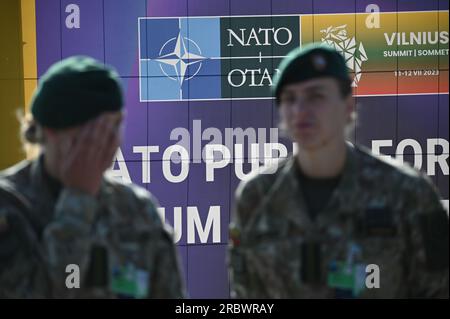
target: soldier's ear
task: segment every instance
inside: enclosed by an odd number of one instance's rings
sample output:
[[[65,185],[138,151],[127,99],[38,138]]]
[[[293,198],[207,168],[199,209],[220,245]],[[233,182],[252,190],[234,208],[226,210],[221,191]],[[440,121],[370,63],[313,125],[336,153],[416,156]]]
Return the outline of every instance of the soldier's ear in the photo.
[[[352,94],[349,94],[345,99],[346,113],[350,122],[354,119],[356,108],[355,109],[356,102],[355,104],[355,99]]]
[[[41,128],[43,129],[44,137],[46,141],[53,141],[57,138],[57,134],[55,129],[50,128],[46,127]]]

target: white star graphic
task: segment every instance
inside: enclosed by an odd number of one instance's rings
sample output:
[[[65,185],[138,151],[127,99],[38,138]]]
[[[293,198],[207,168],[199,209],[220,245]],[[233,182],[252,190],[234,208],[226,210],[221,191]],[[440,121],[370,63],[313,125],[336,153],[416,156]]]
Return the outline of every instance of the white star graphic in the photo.
[[[186,73],[188,66],[198,63],[206,59],[206,58],[200,55],[189,52],[186,48],[185,39],[182,35],[180,30],[176,40],[176,44],[173,52],[163,55],[159,57],[155,60],[161,63],[172,66],[174,68],[177,79],[169,76],[171,79],[178,80],[180,87],[185,79]],[[188,39],[190,42],[196,43]]]

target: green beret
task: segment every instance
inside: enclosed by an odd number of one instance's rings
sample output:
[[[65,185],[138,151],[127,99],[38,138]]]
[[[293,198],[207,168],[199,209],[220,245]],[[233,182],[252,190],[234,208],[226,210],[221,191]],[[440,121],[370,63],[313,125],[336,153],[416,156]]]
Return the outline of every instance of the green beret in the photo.
[[[52,65],[42,77],[32,99],[31,106],[31,112],[35,120],[43,126],[58,129],[74,126],[81,124],[97,116],[103,112],[110,111],[117,111],[122,109],[123,103],[122,93],[118,75],[113,69],[89,57],[83,56],[75,56],[63,60]]]
[[[313,43],[301,48],[297,48],[291,51],[283,60],[280,64],[279,70],[274,79],[273,91],[278,103],[282,88],[286,85],[305,81],[310,79],[322,77],[331,77],[348,81],[350,86],[351,81],[345,61],[343,56],[332,47],[321,43]]]

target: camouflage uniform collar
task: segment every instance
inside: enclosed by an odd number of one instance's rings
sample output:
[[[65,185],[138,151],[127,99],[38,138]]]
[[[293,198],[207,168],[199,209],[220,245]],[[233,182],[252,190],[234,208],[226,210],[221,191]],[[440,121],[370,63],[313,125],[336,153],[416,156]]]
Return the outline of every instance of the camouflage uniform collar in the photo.
[[[35,160],[31,161],[30,174],[30,178],[32,186],[36,191],[40,195],[38,196],[45,199],[52,198],[54,202],[56,200],[55,196],[57,184],[58,182],[46,172],[44,161],[44,153],[40,153]]]
[[[257,223],[259,224],[258,228],[263,231],[262,227],[264,223],[260,222],[262,215],[269,211],[276,214],[280,214],[279,218],[286,218],[300,229],[319,227],[327,221],[333,219],[327,218],[320,213],[317,217],[316,222],[312,221],[308,213],[306,204],[301,191],[301,186],[297,178],[296,157],[292,155],[281,169],[278,176],[259,207],[258,211],[249,222],[247,226],[249,230]],[[347,156],[341,179],[324,210],[325,211],[331,210],[330,207],[333,207],[350,196],[355,190],[357,186],[357,176],[358,172],[357,165],[357,153],[354,146],[348,142],[347,147]],[[343,212],[345,214],[352,212]]]
[[[345,163],[343,169],[341,173],[341,178],[339,183],[337,187],[347,189],[354,189],[356,182],[355,174],[359,173],[358,172],[357,167],[357,156],[355,146],[347,141],[346,150],[347,153]],[[297,174],[298,166],[296,156],[292,155],[288,160],[285,166],[284,166],[280,175],[280,179],[283,179],[284,181],[280,181],[280,184],[287,184],[292,187],[299,191],[300,186],[297,178]]]
[[[353,193],[357,190],[360,171],[358,167],[358,152],[356,147],[352,143],[347,143],[347,155],[345,164],[342,172],[341,179],[332,195],[326,208],[327,209],[334,210],[334,207],[340,207],[339,212],[341,214],[350,214],[354,213],[354,210],[347,211],[343,208],[347,207],[346,202],[351,198],[353,198]],[[324,216],[319,215],[318,217],[319,225],[321,221],[320,218]]]
[[[353,191],[357,185],[357,175],[359,174],[358,165],[357,154],[357,150],[354,145],[347,141],[347,155],[345,164],[342,173],[342,177],[340,182],[337,187],[343,190],[348,190]]]
[[[42,183],[43,179],[44,160],[44,154],[40,153],[36,159],[30,161],[31,169],[30,168],[30,173],[31,181],[33,181],[33,184],[38,184]]]
[[[115,177],[110,176],[107,170],[103,175],[99,192],[98,197],[100,199],[106,199],[109,197],[114,195],[114,189]]]

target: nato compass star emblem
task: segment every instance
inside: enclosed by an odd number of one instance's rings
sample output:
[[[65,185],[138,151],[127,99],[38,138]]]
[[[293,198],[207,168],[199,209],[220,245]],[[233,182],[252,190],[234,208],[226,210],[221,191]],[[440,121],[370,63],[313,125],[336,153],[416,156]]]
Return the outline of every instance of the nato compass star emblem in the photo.
[[[192,40],[182,35],[180,30],[177,37],[173,37],[164,43],[159,52],[159,57],[154,60],[160,63],[159,64],[161,71],[170,79],[178,82],[181,87],[183,82],[192,79],[201,70],[203,60],[208,59],[202,55],[200,47]],[[188,67],[193,67],[192,71],[186,76]],[[171,53],[170,51],[171,47],[175,47]],[[189,49],[188,51],[186,44],[189,43]],[[176,76],[171,76],[175,73]],[[175,41],[175,45],[173,45]]]

